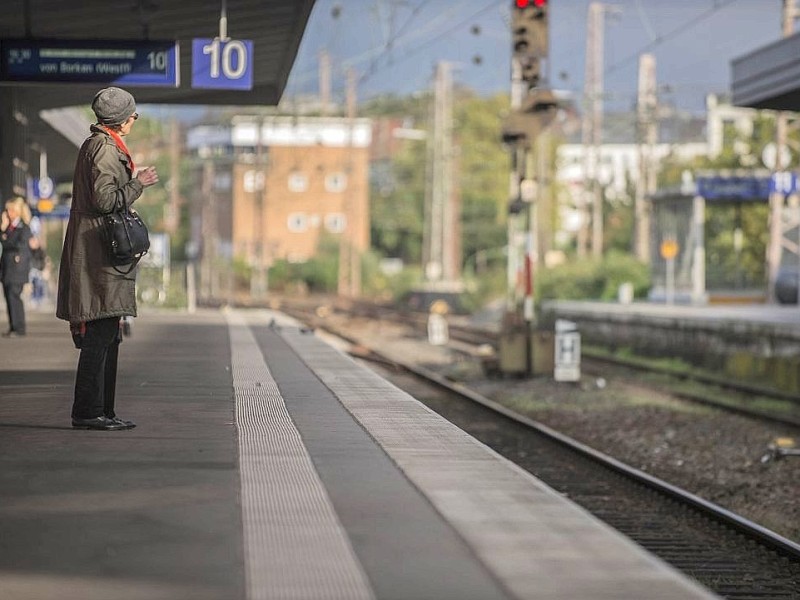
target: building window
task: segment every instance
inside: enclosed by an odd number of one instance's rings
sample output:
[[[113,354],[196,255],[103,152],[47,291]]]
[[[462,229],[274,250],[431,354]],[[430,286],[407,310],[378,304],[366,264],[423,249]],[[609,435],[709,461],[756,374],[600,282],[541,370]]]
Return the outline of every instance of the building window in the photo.
[[[306,215],[303,213],[293,213],[288,216],[287,225],[288,229],[292,232],[299,233],[306,231],[308,226],[308,221]]]
[[[306,175],[301,172],[296,171],[291,173],[290,174],[288,180],[288,189],[293,192],[303,192],[307,191],[308,187],[308,179]]]
[[[217,191],[227,191],[231,189],[231,174],[228,172],[224,172],[215,174],[214,179],[214,189]]]
[[[325,226],[327,230],[333,233],[340,233],[344,231],[346,227],[346,218],[344,214],[340,213],[333,213],[325,216]]]
[[[264,189],[264,182],[265,180],[264,173],[256,170],[247,170],[244,174],[243,183],[244,191],[250,193],[262,190]]]
[[[347,176],[343,173],[337,172],[326,175],[325,180],[325,189],[329,192],[343,192],[347,186]]]

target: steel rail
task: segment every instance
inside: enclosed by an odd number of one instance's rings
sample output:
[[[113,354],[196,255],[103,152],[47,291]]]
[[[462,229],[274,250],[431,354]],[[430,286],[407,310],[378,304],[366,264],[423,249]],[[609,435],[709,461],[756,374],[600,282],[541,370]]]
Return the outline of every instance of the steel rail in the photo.
[[[758,395],[770,399],[798,403],[798,398],[790,393],[745,383],[728,380],[702,373],[676,372],[672,370],[612,356],[604,356],[584,351],[584,358],[594,361],[603,362],[647,373],[666,375],[673,378],[718,386],[723,389],[742,393]],[[709,406],[730,412],[779,424],[800,428],[800,418],[740,406],[686,391],[669,390],[670,394],[688,401]],[[349,309],[343,311],[350,315],[372,318],[382,318],[419,327],[425,327],[425,315],[414,313],[402,313],[388,306],[381,306],[355,302]],[[450,337],[469,344],[488,344],[497,348],[497,333],[485,329],[469,327],[461,324],[449,324]]]
[[[686,504],[730,526],[751,538],[756,539],[768,547],[796,560],[800,560],[800,544],[786,538],[758,524],[694,494],[624,463],[586,445],[535,420],[520,414],[460,384],[452,382],[438,374],[422,367],[392,360],[373,350],[372,352],[384,362],[392,362],[402,369],[438,386],[478,404],[512,421],[534,430],[540,434],[569,448],[577,453],[587,457],[637,482]]]

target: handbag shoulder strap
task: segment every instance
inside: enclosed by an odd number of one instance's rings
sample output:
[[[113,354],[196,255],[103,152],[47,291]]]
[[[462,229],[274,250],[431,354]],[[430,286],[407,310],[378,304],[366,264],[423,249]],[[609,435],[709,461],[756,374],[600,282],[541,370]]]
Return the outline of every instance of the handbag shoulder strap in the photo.
[[[112,268],[119,273],[125,275],[130,274],[133,270],[138,264],[142,257],[138,257],[132,261],[127,271],[120,270],[116,265],[112,265]]]

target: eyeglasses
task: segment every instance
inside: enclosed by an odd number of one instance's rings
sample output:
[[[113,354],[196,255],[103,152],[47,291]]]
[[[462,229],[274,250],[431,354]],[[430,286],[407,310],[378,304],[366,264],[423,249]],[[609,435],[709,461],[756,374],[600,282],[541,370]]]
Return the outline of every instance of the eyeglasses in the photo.
[[[138,112],[136,112],[131,115],[134,120],[138,120],[139,116]]]

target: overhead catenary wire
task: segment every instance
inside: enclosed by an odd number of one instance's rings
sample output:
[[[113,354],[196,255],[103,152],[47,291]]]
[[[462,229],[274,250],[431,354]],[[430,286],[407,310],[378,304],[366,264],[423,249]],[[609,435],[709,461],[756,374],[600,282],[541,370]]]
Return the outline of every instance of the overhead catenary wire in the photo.
[[[654,41],[658,38],[658,34],[653,27],[646,13],[642,4],[642,0],[636,0],[635,4],[639,15],[640,20],[642,24],[652,41]]]
[[[632,62],[637,61],[640,55],[649,51],[664,43],[674,37],[686,32],[699,23],[705,20],[717,12],[727,7],[738,0],[715,0],[714,4],[704,12],[687,21],[663,35],[659,35],[653,40],[636,51],[606,68],[604,74],[609,74],[624,66]]]
[[[377,48],[374,47],[359,54],[340,61],[341,68],[352,68],[366,60],[370,60],[370,66],[364,69],[358,81],[358,86],[383,70],[378,64],[382,58],[392,50],[409,46],[415,40],[423,36],[440,25],[442,21],[449,22],[453,21],[447,16],[464,9],[458,5],[443,13],[421,27],[404,34],[419,12],[430,0],[425,0],[416,6],[409,17],[398,29],[395,35]],[[492,0],[468,17],[422,41],[415,45],[400,57],[393,60],[393,65],[404,61],[463,27],[493,8],[497,8],[497,0]],[[317,75],[316,70],[309,70],[292,78],[292,86],[296,89],[298,85],[312,81]],[[404,43],[397,46],[398,40]],[[387,46],[391,39],[391,47]]]
[[[449,22],[451,16],[460,10],[460,6],[454,6],[447,10],[405,36],[401,36],[402,32],[410,25],[415,16],[414,12],[403,24],[391,40],[387,39],[366,50],[342,60],[340,64],[342,69],[353,68],[368,60],[370,64],[363,72],[373,75],[377,72],[377,63],[389,50],[399,48],[394,43],[402,39],[406,46],[412,41],[422,37],[433,31],[443,22]],[[316,76],[316,69],[310,69],[293,77],[294,86],[313,80]],[[415,10],[422,8],[429,0],[424,0]],[[437,33],[435,40],[445,35]],[[386,48],[391,41],[392,47]]]
[[[372,72],[376,67],[379,60],[394,48],[394,44],[403,34],[405,30],[414,20],[419,12],[430,0],[423,0],[420,4],[416,5],[413,9],[407,20],[394,32],[390,31],[389,35],[380,53],[374,56],[366,70],[367,73]],[[374,52],[374,49],[369,51]]]
[[[453,26],[443,31],[437,35],[421,43],[409,51],[402,57],[394,61],[395,64],[404,61],[413,56],[423,49],[442,39],[451,33],[465,26],[478,17],[492,8],[496,8],[497,4],[496,0],[493,0],[481,9],[467,18],[459,22]],[[361,84],[371,76],[375,74],[375,70],[364,72],[357,83]],[[375,63],[387,52],[386,48],[376,60]]]

